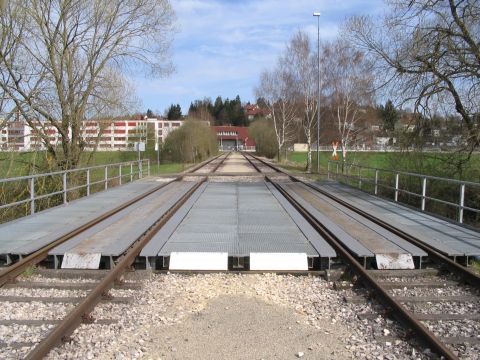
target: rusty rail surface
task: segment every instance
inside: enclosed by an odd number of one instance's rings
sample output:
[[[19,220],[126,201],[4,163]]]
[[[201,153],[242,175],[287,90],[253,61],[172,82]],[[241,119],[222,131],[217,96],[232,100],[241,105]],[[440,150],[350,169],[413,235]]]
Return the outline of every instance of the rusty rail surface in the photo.
[[[242,153],[242,154],[245,158],[250,164],[257,172],[261,173],[261,171],[259,167],[251,161],[251,159],[244,154],[246,153]]]
[[[216,156],[215,156],[200,163],[196,165],[191,168],[187,169],[183,174],[187,174],[192,173],[201,168],[207,165],[218,158],[222,156],[224,154],[220,154]]]
[[[124,272],[130,267],[142,249],[152,238],[158,231],[201,185],[206,179],[201,180],[191,189],[160,218],[157,222],[132,244],[130,248],[120,257],[120,261],[117,264],[93,290],[88,294],[86,298],[71,311],[67,315],[27,356],[26,359],[41,359],[48,354],[51,349],[62,343],[62,340],[66,340],[71,333],[83,322],[83,319],[88,318],[96,305],[108,292],[113,286],[116,281],[119,281]]]
[[[211,171],[210,173],[213,173],[217,171],[219,167],[223,164],[226,159],[230,156],[231,152],[230,152],[228,153],[227,153],[225,157],[218,162]]]

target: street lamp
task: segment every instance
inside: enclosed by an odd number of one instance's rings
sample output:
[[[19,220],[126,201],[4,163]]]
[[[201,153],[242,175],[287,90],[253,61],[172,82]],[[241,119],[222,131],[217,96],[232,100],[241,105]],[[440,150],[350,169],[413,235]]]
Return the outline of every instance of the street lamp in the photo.
[[[317,102],[317,172],[320,173],[320,155],[319,150],[320,136],[319,138],[320,132],[320,90],[321,92],[320,85],[320,30],[319,23],[321,12],[313,12],[313,16],[317,17],[317,70],[318,76],[317,83],[318,87]]]

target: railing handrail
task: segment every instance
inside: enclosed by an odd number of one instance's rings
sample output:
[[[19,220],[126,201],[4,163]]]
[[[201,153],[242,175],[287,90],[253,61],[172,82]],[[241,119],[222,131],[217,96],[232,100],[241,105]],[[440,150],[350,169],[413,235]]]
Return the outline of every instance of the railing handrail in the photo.
[[[445,181],[450,183],[463,184],[473,186],[480,186],[480,183],[470,181],[460,180],[448,178],[429,175],[422,174],[418,173],[414,173],[402,171],[392,170],[380,168],[351,163],[343,163],[340,161],[332,160],[328,160],[329,163],[338,164],[351,167],[359,167],[365,169],[373,170],[392,173],[394,174],[398,174],[412,176],[420,178],[424,178],[428,179]]]
[[[90,196],[91,192],[91,186],[104,183],[104,189],[107,190],[109,186],[109,181],[118,180],[118,185],[122,185],[122,179],[125,177],[130,178],[131,183],[136,176],[140,180],[143,176],[143,170],[146,162],[146,175],[150,175],[150,159],[139,159],[125,162],[106,164],[68,170],[58,171],[48,173],[36,174],[10,178],[0,179],[0,184],[11,183],[15,181],[21,181],[28,180],[28,196],[23,199],[10,202],[11,203],[0,204],[0,210],[6,209],[24,204],[29,204],[30,210],[30,214],[34,214],[36,211],[35,201],[38,200],[58,195],[62,195],[64,204],[69,203],[68,194],[73,191],[86,188],[86,196]],[[44,178],[58,175],[62,176],[62,189],[44,194],[37,194],[36,189],[36,179],[40,178]],[[76,172],[86,172],[85,184],[75,185],[69,187],[67,174]],[[96,169],[103,169],[103,178],[97,181],[91,181],[91,172]],[[109,177],[109,169],[117,169],[118,173],[112,177]],[[123,173],[121,169],[126,167],[131,169],[129,172]],[[138,169],[134,172],[134,166]]]
[[[135,160],[117,163],[105,164],[73,169],[65,170],[61,170],[48,173],[44,173],[27,175],[15,177],[7,178],[0,179],[0,183],[24,180],[28,180],[32,178],[37,178],[44,177],[48,176],[61,175],[65,173],[71,173],[89,170],[108,167],[117,167],[122,165],[138,164],[139,161],[142,163],[145,162],[149,162],[149,159],[140,159],[142,160]]]
[[[421,203],[420,207],[421,211],[426,211],[426,201],[431,201],[441,203],[456,208],[458,212],[457,222],[464,223],[464,210],[470,211],[476,213],[480,213],[480,209],[476,209],[465,205],[465,195],[466,187],[480,187],[480,183],[433,176],[415,173],[377,168],[349,163],[345,163],[335,160],[328,160],[328,178],[330,179],[332,164],[336,165],[335,178],[337,181],[339,175],[345,179],[358,179],[358,188],[362,189],[362,183],[371,183],[374,189],[373,194],[378,195],[378,187],[394,190],[394,197],[393,201],[399,202],[399,194],[406,194],[414,196],[420,199]],[[427,195],[427,180],[435,180],[442,181],[452,186],[458,186],[458,201],[454,202],[437,198]],[[421,193],[414,192],[401,188],[399,182],[400,176],[407,177],[413,177],[421,179]],[[394,175],[395,186],[380,182],[379,175],[381,172],[389,173]],[[372,181],[367,177],[362,177],[362,169],[376,172]],[[352,169],[358,169],[358,174],[352,176]],[[342,174],[339,174],[340,165],[343,165]],[[346,168],[346,174],[343,172]]]

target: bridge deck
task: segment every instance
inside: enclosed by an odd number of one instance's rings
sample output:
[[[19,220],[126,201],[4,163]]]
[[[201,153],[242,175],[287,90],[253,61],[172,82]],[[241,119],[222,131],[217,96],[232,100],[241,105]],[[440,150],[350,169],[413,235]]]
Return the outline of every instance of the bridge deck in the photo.
[[[427,253],[397,236],[387,231],[379,226],[341,205],[301,183],[294,182],[282,184],[282,187],[305,207],[309,207],[309,209],[316,217],[325,226],[350,248],[352,252],[361,257],[367,257],[382,254],[409,254],[420,257],[427,256]]]
[[[140,255],[147,257],[168,257],[173,252],[222,252],[234,257],[247,257],[252,253],[305,253],[311,257],[322,257],[329,258],[337,256],[335,252],[290,205],[282,201],[280,196],[276,194],[263,183],[210,183],[202,188],[202,193],[191,199],[181,211],[174,216],[143,250]]]
[[[65,205],[58,206],[35,214],[0,225],[0,255],[25,255],[30,254],[63,235],[109,211],[162,183],[151,179],[143,179],[91,195],[71,202]]]
[[[101,256],[119,256],[137,239],[150,227],[189,190],[195,185],[195,182],[174,182],[157,191],[138,202],[126,208],[104,221],[74,237],[50,251],[49,255],[80,254],[101,254]]]
[[[417,210],[411,209],[400,204],[385,200],[339,183],[325,182],[314,185],[385,221],[421,240],[431,245],[443,253],[449,256],[480,256],[480,232],[478,232],[422,212]]]

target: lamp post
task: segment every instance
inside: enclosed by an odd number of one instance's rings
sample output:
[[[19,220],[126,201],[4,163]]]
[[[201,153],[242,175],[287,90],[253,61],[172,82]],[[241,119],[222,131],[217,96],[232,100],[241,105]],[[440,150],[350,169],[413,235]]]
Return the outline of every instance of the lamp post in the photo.
[[[320,90],[321,92],[320,83],[320,30],[319,23],[321,12],[314,12],[312,16],[317,17],[317,71],[318,75],[317,82],[318,87],[317,100],[317,172],[320,173],[320,155],[319,151],[320,137],[319,138],[320,132]]]

